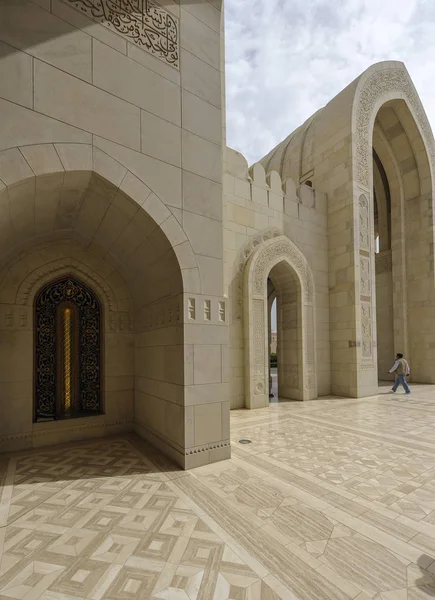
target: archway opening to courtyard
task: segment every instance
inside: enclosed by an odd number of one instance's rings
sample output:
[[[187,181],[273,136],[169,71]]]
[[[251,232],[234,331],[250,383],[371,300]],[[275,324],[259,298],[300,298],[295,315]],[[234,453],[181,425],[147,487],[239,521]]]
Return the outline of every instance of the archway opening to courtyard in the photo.
[[[268,325],[269,357],[270,355],[269,369],[269,397],[271,401],[277,401],[279,397],[278,386],[278,372],[277,351],[278,341],[277,318],[277,303],[276,292],[272,282],[268,277],[268,314],[269,320]]]
[[[391,252],[391,193],[387,175],[380,159],[373,148],[373,201],[374,235],[375,267],[377,358],[378,378],[380,382],[394,379],[394,375],[389,374],[394,354],[394,325],[393,288]]]
[[[395,377],[388,373],[397,352],[403,352],[413,365],[414,381],[431,382],[431,369],[430,364],[434,302],[433,285],[433,223],[432,176],[425,142],[407,103],[401,99],[393,99],[383,104],[377,112],[373,128],[373,220],[376,303],[376,332],[378,379],[384,381]]]
[[[271,270],[268,277],[268,302],[276,302],[276,328],[277,344],[276,348],[277,362],[274,400],[301,400],[303,395],[302,341],[303,334],[302,329],[302,297],[300,283],[296,275],[289,265],[284,261],[275,265]],[[273,386],[275,372],[271,367],[269,372],[270,382]],[[271,326],[270,333],[269,347],[271,350]],[[269,315],[271,320],[271,312],[272,306],[270,306]]]
[[[271,307],[276,302],[277,359],[277,378],[279,399],[294,400],[303,400],[315,398],[317,394],[315,362],[314,283],[308,263],[296,245],[283,235],[258,245],[246,264],[243,287],[244,310],[245,390],[245,405],[248,409],[269,406],[271,383],[270,355],[271,345]]]

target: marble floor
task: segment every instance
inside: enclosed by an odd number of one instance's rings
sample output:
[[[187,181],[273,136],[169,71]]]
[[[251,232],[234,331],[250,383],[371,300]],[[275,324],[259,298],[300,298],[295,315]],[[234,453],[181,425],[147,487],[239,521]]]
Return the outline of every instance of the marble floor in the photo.
[[[232,412],[232,460],[182,473],[134,435],[0,456],[0,600],[119,600],[165,599],[170,600],[421,600],[435,597],[435,386],[414,386],[412,395],[392,394],[382,387],[379,396],[362,400],[326,399],[305,403],[273,403],[267,410]]]

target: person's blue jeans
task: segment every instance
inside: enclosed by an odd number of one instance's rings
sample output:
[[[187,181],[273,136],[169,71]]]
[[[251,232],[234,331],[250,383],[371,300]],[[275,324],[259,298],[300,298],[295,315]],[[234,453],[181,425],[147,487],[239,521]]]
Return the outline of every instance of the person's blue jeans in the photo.
[[[406,393],[410,393],[410,389],[408,385],[406,380],[406,376],[403,374],[398,374],[400,375],[396,375],[396,378],[395,383],[392,389],[395,392],[399,386],[400,385],[402,385],[405,390]]]

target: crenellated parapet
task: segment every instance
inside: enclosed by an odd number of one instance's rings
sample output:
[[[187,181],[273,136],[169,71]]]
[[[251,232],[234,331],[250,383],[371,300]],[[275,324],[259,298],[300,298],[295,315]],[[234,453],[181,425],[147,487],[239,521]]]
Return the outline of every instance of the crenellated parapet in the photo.
[[[320,209],[323,213],[326,208],[325,203],[325,194],[316,192],[309,181],[297,186],[293,179],[289,178],[282,180],[280,175],[275,169],[267,173],[260,162],[254,163],[250,168],[243,155],[229,148],[226,148],[226,175],[235,178],[234,189],[235,194],[249,200],[257,205],[269,208],[293,217],[298,215],[298,205],[302,205],[310,209]],[[231,193],[232,189],[227,186],[224,192]]]

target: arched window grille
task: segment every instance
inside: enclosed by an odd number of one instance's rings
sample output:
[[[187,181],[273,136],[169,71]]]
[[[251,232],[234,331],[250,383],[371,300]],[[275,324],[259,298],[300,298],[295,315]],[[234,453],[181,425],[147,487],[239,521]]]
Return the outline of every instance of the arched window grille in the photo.
[[[65,277],[43,287],[35,298],[35,420],[39,421],[79,417],[101,413],[101,311],[100,304],[93,292],[72,277]]]

